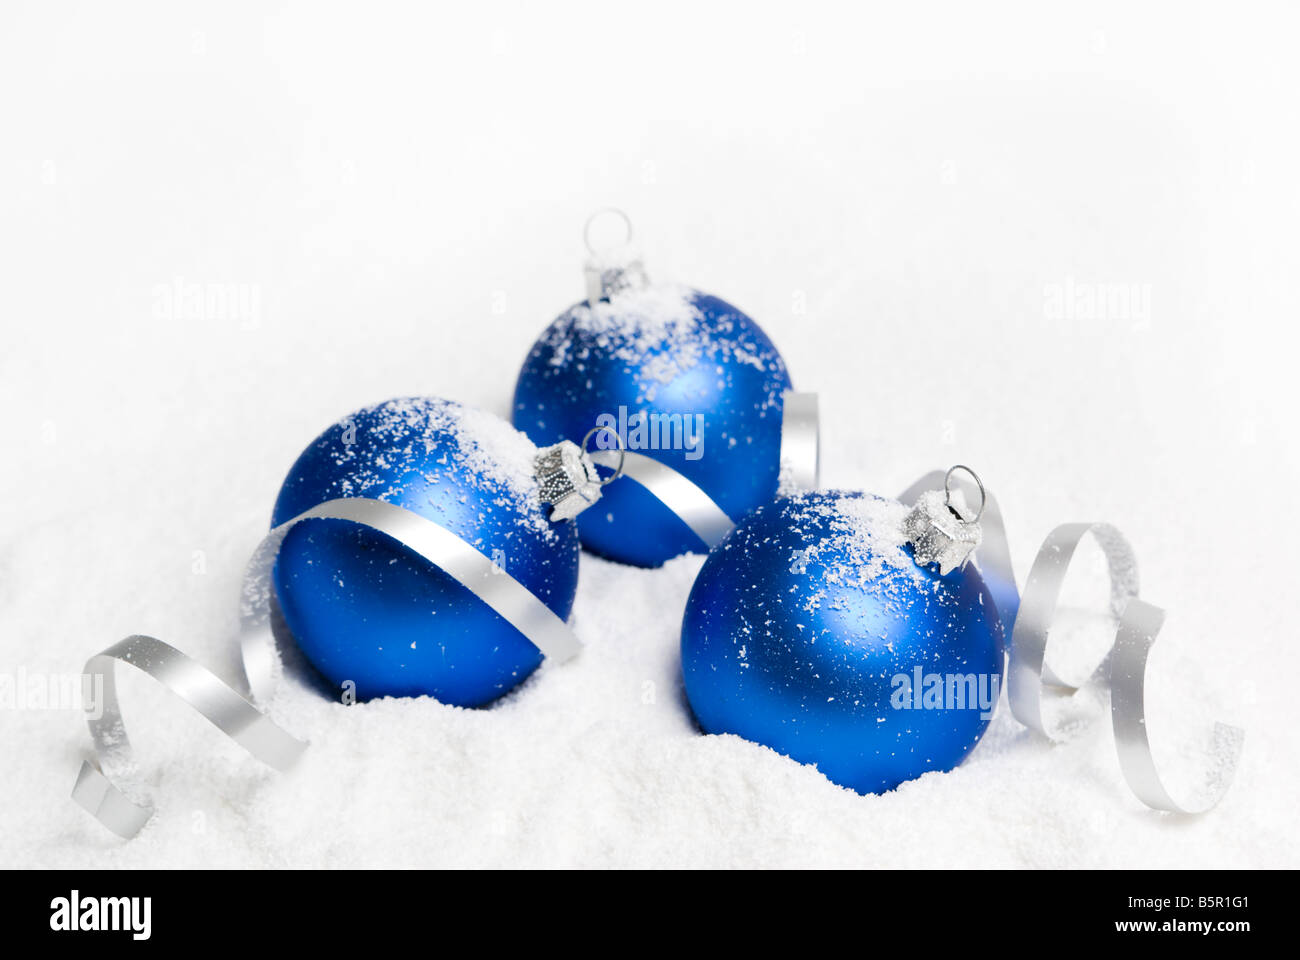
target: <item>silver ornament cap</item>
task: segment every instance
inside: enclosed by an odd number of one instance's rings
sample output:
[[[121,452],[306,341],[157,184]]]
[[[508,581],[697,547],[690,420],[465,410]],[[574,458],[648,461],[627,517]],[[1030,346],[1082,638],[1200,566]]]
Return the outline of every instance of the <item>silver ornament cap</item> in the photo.
[[[622,476],[624,466],[622,441],[615,432],[604,427],[597,427],[588,432],[581,445],[566,440],[540,451],[534,461],[535,475],[539,483],[539,499],[552,507],[550,520],[554,522],[572,519],[599,499],[603,486]],[[586,447],[593,436],[603,431],[615,437],[621,454],[616,471],[611,477],[602,480]]]
[[[927,491],[921,495],[903,522],[903,531],[909,543],[913,546],[915,561],[920,565],[937,563],[941,577],[963,566],[981,542],[982,532],[978,521],[983,512],[985,500],[984,488],[978,476],[969,468],[962,465],[955,465],[946,473],[943,490]],[[967,472],[978,486],[981,498],[978,510],[974,513],[952,501],[951,482],[953,473],[959,470]]]
[[[535,472],[540,488],[539,499],[552,506],[550,518],[553,522],[572,519],[600,498],[601,484],[594,463],[574,442],[566,440],[542,450],[535,459]]]

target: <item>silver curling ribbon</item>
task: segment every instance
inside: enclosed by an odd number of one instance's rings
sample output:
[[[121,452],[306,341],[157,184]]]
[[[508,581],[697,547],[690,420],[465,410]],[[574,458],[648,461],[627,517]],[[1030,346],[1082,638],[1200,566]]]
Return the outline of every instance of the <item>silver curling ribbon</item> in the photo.
[[[515,627],[547,657],[563,663],[581,649],[572,629],[531,592],[470,543],[435,522],[395,504],[366,498],[344,498],[321,503],[271,530],[254,551],[243,579],[239,647],[248,697],[180,651],[156,638],[136,635],[125,639],[90,658],[84,669],[84,682],[102,681],[102,712],[87,717],[96,756],[84,761],[72,792],[73,799],[113,832],[128,840],[140,831],[155,811],[140,784],[129,781],[135,765],[116,694],[115,667],[119,661],[137,668],[181,698],[252,755],[276,770],[287,770],[308,746],[275,724],[257,705],[272,702],[281,666],[271,628],[272,570],[284,537],[296,524],[309,519],[339,519],[365,526],[391,538],[448,573]],[[110,779],[110,772],[129,782],[121,788]]]
[[[1128,542],[1116,528],[1106,524],[1068,523],[1056,527],[1044,541],[1030,570],[1012,635],[1008,671],[1008,698],[1013,714],[1023,723],[1054,742],[1062,736],[1046,727],[1041,710],[1042,688],[1044,684],[1072,693],[1076,688],[1056,675],[1046,664],[1046,645],[1065,577],[1076,550],[1083,537],[1091,532],[1107,559],[1111,588],[1110,607],[1113,615],[1120,617],[1130,599],[1137,596],[1139,588],[1136,558]],[[1105,658],[1096,679],[1104,681]]]
[[[673,468],[657,460],[634,451],[598,450],[591,454],[593,462],[613,469],[623,457],[623,474],[641,485],[675,514],[711,549],[723,540],[733,525],[731,519],[704,490]]]
[[[621,448],[617,450],[595,450],[589,455],[595,463],[613,469],[622,462],[622,474],[637,482],[675,514],[711,549],[719,544],[734,526],[734,522],[705,491],[674,468],[646,455]],[[779,494],[815,489],[820,481],[818,394],[786,392],[784,401],[779,458]]]
[[[820,447],[818,394],[787,391],[784,395],[780,450],[780,491],[816,490],[820,484]]]
[[[1068,568],[1083,537],[1090,533],[1102,549],[1108,563],[1111,610],[1119,619],[1115,641],[1092,677],[1110,690],[1112,726],[1120,768],[1133,794],[1149,808],[1180,814],[1201,813],[1214,807],[1227,791],[1235,775],[1244,742],[1244,730],[1215,722],[1213,755],[1204,795],[1195,802],[1181,803],[1171,797],[1157,771],[1148,736],[1145,709],[1145,671],[1148,654],[1163,623],[1164,611],[1138,598],[1138,573],[1135,552],[1117,528],[1105,523],[1066,523],[1051,531],[1037,553],[1021,594],[1016,587],[1004,521],[994,495],[986,493],[982,542],[973,556],[995,603],[1005,636],[1010,638],[1007,693],[1013,717],[1051,741],[1059,742],[1063,737],[1043,722],[1042,688],[1049,685],[1068,695],[1077,689],[1059,677],[1046,662],[1047,642]],[[911,485],[897,499],[906,504],[913,504],[922,493],[944,483],[946,473],[934,470]]]
[[[1122,615],[1115,645],[1110,656],[1111,713],[1115,741],[1122,771],[1131,789],[1146,805],[1155,809],[1184,814],[1202,813],[1216,806],[1231,785],[1244,744],[1243,729],[1215,721],[1212,750],[1217,763],[1211,766],[1207,787],[1202,796],[1190,802],[1179,802],[1170,795],[1157,772],[1148,739],[1144,700],[1146,662],[1150,650],[1163,623],[1164,611],[1135,597],[1129,601]]]
[[[88,723],[97,758],[84,761],[71,794],[74,800],[113,832],[125,839],[135,836],[151,818],[155,807],[147,800],[135,800],[111,781],[104,770],[129,771],[135,766],[116,691],[115,668],[118,661],[136,667],[170,690],[257,758],[275,769],[287,770],[307,746],[275,724],[247,699],[197,662],[175,648],[150,636],[132,635],[92,657],[84,667],[85,676],[102,680],[100,716],[88,715]],[[137,786],[129,792],[142,793]]]

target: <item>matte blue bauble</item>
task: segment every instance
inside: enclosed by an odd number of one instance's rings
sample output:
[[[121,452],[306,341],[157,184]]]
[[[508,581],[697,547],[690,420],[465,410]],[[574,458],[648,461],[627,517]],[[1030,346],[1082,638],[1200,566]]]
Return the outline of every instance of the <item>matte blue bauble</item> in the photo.
[[[707,733],[733,733],[819,768],[830,780],[863,793],[884,791],[929,771],[951,769],[963,759],[984,733],[997,701],[1003,674],[1003,637],[992,598],[971,562],[941,578],[935,567],[918,567],[900,529],[908,508],[894,501],[831,490],[778,499],[744,519],[707,558],[689,596],[682,631],[683,672],[688,699],[701,726]]]
[[[495,699],[523,681],[542,661],[538,649],[466,588],[423,558],[378,532],[341,520],[314,519],[298,523],[284,539],[273,576],[282,614],[304,655],[337,688],[353,682],[357,698],[428,695],[450,704],[475,707]],[[576,588],[579,545],[572,523],[550,524],[537,501],[532,473],[533,444],[499,418],[445,400],[421,398],[396,400],[357,412],[327,430],[302,453],[287,475],[274,508],[274,526],[322,502],[341,497],[367,497],[398,504],[446,527],[496,561],[563,619],[569,616]]]
[[[629,425],[624,438],[630,448],[667,464],[699,486],[735,521],[777,494],[784,392],[792,388],[785,366],[774,345],[751,319],[721,299],[681,287],[653,286],[620,293],[593,306],[580,302],[555,320],[535,343],[518,377],[513,406],[513,424],[540,446],[568,439],[579,443],[600,418]],[[576,519],[583,545],[606,558],[642,566],[656,566],[683,552],[705,552],[708,548],[684,522],[633,480],[606,486],[600,503]],[[613,439],[603,434],[594,437],[593,448],[613,448]],[[635,426],[643,415],[649,428],[639,436]],[[675,422],[648,415],[679,416]]]

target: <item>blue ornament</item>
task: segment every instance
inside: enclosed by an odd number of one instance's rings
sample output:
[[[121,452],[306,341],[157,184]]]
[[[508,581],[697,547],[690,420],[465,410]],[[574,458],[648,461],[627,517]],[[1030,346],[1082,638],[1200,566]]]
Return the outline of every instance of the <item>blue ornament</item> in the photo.
[[[513,406],[513,424],[540,445],[581,438],[598,425],[619,434],[627,448],[667,464],[698,486],[734,521],[777,495],[784,393],[792,388],[785,365],[774,345],[752,319],[721,299],[683,287],[632,284],[602,299],[579,302],[555,320],[535,343],[518,377]],[[676,515],[638,483],[624,480],[606,487],[601,504],[577,517],[579,533],[585,547],[612,560],[650,567],[686,552],[705,552],[708,546]],[[609,431],[594,436],[597,449],[613,449],[618,444]]]
[[[428,695],[450,705],[477,706],[490,702],[521,683],[543,660],[539,650],[477,596],[425,559],[377,531],[338,519],[309,519],[290,529],[283,542],[274,571],[275,592],[285,621],[306,658],[336,687],[353,682],[357,698]],[[273,527],[324,501],[344,497],[367,497],[397,504],[440,524],[491,557],[562,619],[569,616],[576,589],[579,545],[572,523],[550,524],[539,501],[533,471],[534,445],[499,418],[443,399],[398,399],[357,412],[325,431],[300,455],[284,482],[273,510]]]
[[[993,600],[977,569],[969,563],[941,576],[933,564],[918,565],[905,531],[909,509],[896,501],[829,490],[779,499],[745,518],[707,558],[689,596],[682,629],[682,658],[686,694],[700,726],[708,733],[733,733],[819,768],[832,781],[862,793],[885,791],[931,770],[947,771],[959,763],[983,735],[997,702],[1003,674],[1003,635]]]

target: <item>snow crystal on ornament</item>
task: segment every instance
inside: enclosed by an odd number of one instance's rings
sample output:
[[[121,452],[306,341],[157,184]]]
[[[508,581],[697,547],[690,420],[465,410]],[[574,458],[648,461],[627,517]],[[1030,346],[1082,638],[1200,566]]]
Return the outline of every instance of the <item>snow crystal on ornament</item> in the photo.
[[[392,500],[404,492],[406,480],[392,481],[392,477],[419,477],[431,485],[453,477],[463,484],[492,495],[497,506],[513,505],[522,523],[548,537],[555,535],[540,506],[533,463],[538,450],[528,437],[497,416],[474,408],[435,398],[398,398],[361,410],[343,421],[343,444],[330,440],[335,463],[352,465],[351,475],[340,483],[342,496]],[[455,440],[460,456],[454,460],[445,456],[431,465],[426,457],[439,446],[439,439],[449,435]],[[353,424],[353,417],[365,420],[364,428]]]
[[[678,284],[656,284],[622,290],[604,301],[578,303],[558,318],[540,342],[551,351],[549,362],[558,367],[584,362],[589,349],[595,348],[626,363],[651,390],[646,399],[653,399],[653,385],[670,383],[683,373],[695,367],[705,357],[717,360],[720,354],[764,371],[771,360],[727,337],[737,326],[724,315],[713,329],[706,329],[697,301],[698,291]]]
[[[913,560],[903,527],[909,509],[897,501],[867,495],[845,494],[805,493],[790,498],[789,515],[794,525],[829,520],[830,535],[808,544],[794,560],[806,567],[815,563],[823,569],[818,581],[836,588],[871,589],[884,597],[903,596],[908,585],[916,583],[929,585],[929,578]],[[833,607],[844,603],[843,597],[835,597],[837,591],[818,588],[806,600],[805,609],[813,611],[831,596]]]
[[[554,352],[551,362],[560,366],[569,361],[575,334],[582,340],[608,350],[616,357],[639,369],[640,379],[666,384],[698,361],[703,344],[698,328],[700,313],[693,304],[694,291],[684,286],[661,284],[626,290],[593,305],[585,302],[574,305],[554,326],[550,346]],[[658,352],[665,344],[669,347],[667,354]]]

